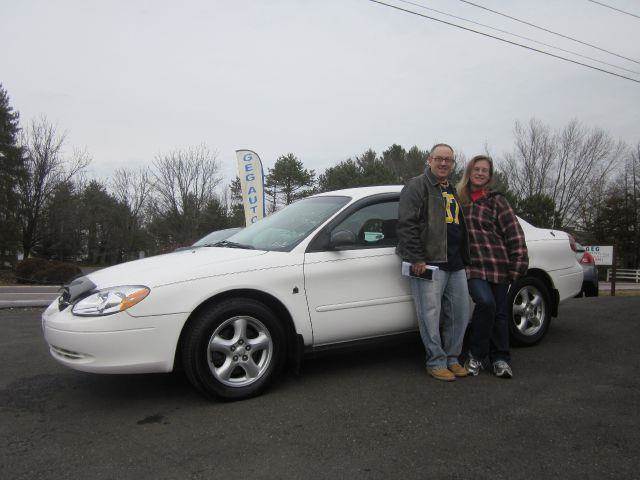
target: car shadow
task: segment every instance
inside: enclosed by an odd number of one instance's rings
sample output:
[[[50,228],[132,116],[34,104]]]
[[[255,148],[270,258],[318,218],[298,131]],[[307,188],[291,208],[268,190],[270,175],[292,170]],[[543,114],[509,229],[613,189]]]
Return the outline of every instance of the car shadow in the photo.
[[[390,339],[367,345],[351,345],[347,348],[326,350],[312,353],[305,357],[300,368],[302,374],[307,375],[334,373],[342,371],[363,368],[372,369],[394,365],[394,368],[403,366],[408,367],[415,365],[415,369],[422,369],[424,360],[424,348],[418,334],[401,337],[397,339]]]

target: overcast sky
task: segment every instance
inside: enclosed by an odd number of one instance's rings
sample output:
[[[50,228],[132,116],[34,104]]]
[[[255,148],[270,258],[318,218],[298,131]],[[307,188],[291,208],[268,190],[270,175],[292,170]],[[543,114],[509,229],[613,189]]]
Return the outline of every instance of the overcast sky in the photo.
[[[468,156],[481,152],[487,142],[494,156],[512,148],[514,120],[535,117],[557,128],[575,117],[590,126],[598,126],[629,143],[640,142],[640,85],[363,0],[188,0],[64,1],[0,0],[0,79],[23,123],[42,114],[68,133],[67,147],[86,148],[93,159],[89,174],[105,179],[118,167],[149,164],[158,153],[202,143],[217,151],[227,181],[235,174],[235,149],[250,148],[259,153],[266,167],[272,166],[278,155],[294,152],[306,165],[320,173],[327,167],[370,148],[380,152],[394,143],[427,148],[436,142],[448,142]],[[640,20],[583,0],[475,0],[480,4],[640,61]],[[608,55],[454,0],[412,0],[423,5],[537,39],[640,72],[640,64]],[[602,0],[621,9],[640,15],[640,2],[631,0]],[[398,6],[446,19],[442,16],[392,0]],[[589,62],[640,80],[640,75]]]

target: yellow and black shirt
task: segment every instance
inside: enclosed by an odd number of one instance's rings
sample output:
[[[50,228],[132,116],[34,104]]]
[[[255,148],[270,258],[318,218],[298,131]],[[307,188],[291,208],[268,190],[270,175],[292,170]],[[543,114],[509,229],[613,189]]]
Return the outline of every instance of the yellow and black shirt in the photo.
[[[461,225],[462,217],[461,206],[457,201],[455,195],[455,190],[450,182],[445,186],[441,184],[440,188],[445,201],[445,220],[447,224],[447,262],[433,264],[446,271],[456,271],[464,268],[464,264],[460,250],[462,241],[463,230]]]

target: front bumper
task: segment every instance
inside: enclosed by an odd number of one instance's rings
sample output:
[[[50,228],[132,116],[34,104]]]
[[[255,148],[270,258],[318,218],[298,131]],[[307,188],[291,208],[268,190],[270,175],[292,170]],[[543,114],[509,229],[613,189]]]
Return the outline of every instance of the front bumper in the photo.
[[[126,312],[122,312],[102,317],[79,317],[71,314],[71,307],[59,312],[56,300],[43,312],[42,323],[44,337],[55,360],[68,367],[82,371],[98,373],[142,373],[167,372],[173,369],[174,359],[180,332],[187,318],[186,313],[141,317],[133,317]]]

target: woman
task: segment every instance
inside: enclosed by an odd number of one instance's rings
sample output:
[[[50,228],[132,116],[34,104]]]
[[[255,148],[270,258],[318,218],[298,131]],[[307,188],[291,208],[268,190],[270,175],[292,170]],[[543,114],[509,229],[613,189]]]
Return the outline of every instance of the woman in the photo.
[[[467,269],[469,292],[475,304],[470,326],[469,343],[470,349],[466,367],[470,375],[476,375],[490,363],[494,375],[503,378],[511,378],[513,374],[510,364],[508,319],[507,314],[507,296],[510,283],[526,272],[528,265],[528,258],[524,235],[513,210],[504,195],[490,188],[494,173],[493,162],[489,156],[477,155],[470,160],[457,187],[469,233],[471,262]]]

